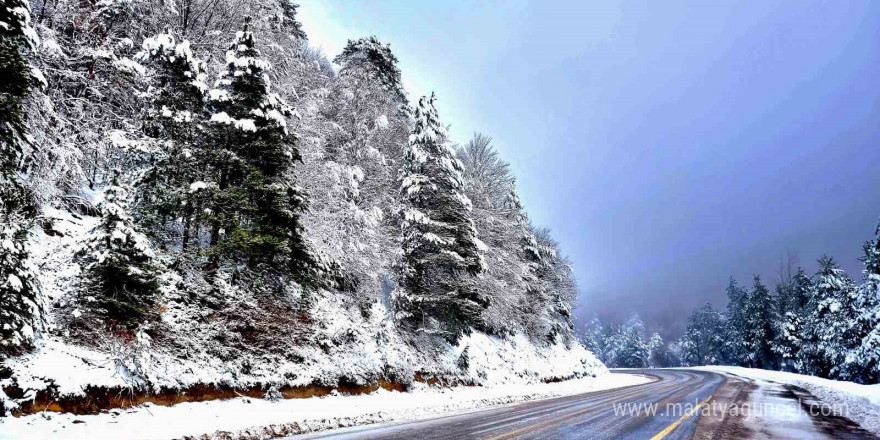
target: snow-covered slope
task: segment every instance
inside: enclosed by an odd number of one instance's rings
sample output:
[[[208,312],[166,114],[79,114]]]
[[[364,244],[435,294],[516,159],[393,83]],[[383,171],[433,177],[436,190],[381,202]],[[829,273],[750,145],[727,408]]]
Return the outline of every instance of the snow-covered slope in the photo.
[[[431,98],[410,102],[389,45],[371,37],[353,40],[333,62],[310,47],[297,19],[295,4],[285,0],[163,2],[161,7],[151,0],[60,1],[30,5],[17,0],[3,9],[4,49],[18,58],[9,67],[19,80],[14,114],[4,111],[16,133],[0,132],[0,194],[16,194],[16,202],[2,196],[0,257],[0,416],[49,410],[87,414],[149,402],[164,405],[237,396],[297,397],[417,387],[421,384],[466,385],[538,384],[606,374],[607,369],[575,338],[572,319],[576,289],[572,267],[547,229],[532,225],[518,197],[510,167],[482,136],[460,149],[445,134]],[[191,8],[213,12],[191,17]]]
[[[309,329],[316,331],[309,340],[289,348],[290,359],[268,356],[264,353],[243,352],[244,359],[224,362],[211,355],[211,345],[196,348],[201,343],[218,344],[206,339],[206,330],[198,326],[186,325],[184,318],[193,311],[165,312],[175,347],[152,341],[145,334],[133,342],[107,335],[89,344],[70,341],[68,326],[78,318],[69,294],[78,284],[79,266],[71,262],[85,232],[95,224],[95,218],[47,208],[45,214],[53,219],[53,234],[37,233],[32,244],[33,254],[40,267],[40,282],[45,288],[47,307],[53,312],[33,351],[5,362],[6,376],[0,382],[3,388],[21,390],[14,396],[0,395],[7,409],[13,410],[42,393],[50,393],[41,400],[87,399],[97,388],[148,396],[152,393],[184,393],[191,387],[204,385],[242,390],[320,386],[332,388],[338,384],[369,385],[381,380],[394,381],[406,386],[418,378],[452,384],[502,385],[507,384],[535,384],[573,378],[606,375],[607,369],[579,343],[538,345],[522,334],[501,338],[476,331],[461,338],[455,346],[433,337],[407,341],[391,322],[389,313],[381,302],[374,302],[368,319],[359,312],[353,313],[337,295],[327,294],[316,297]],[[245,374],[242,361],[251,361],[251,367]]]

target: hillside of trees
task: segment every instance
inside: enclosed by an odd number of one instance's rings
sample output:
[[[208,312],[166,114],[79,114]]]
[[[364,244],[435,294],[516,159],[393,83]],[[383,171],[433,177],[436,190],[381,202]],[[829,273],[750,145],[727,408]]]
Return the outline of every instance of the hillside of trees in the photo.
[[[485,134],[455,144],[435,107],[436,96],[409,98],[390,46],[373,37],[354,39],[331,61],[310,47],[297,16],[297,5],[285,0],[101,0],[96,2],[7,0],[0,12],[2,90],[0,94],[0,338],[3,390],[17,390],[19,397],[0,395],[10,408],[22,400],[24,378],[40,375],[40,359],[61,354],[82,360],[79,349],[106,360],[109,383],[130,388],[180,388],[200,383],[239,385],[364,384],[381,379],[407,383],[422,375],[472,382],[488,381],[494,368],[525,380],[547,380],[597,373],[602,368],[574,337],[572,318],[576,289],[570,265],[548,230],[532,225],[517,195],[514,175]],[[57,378],[45,377],[48,387],[64,387]],[[492,350],[510,348],[508,358]]]
[[[664,344],[659,334],[645,340],[643,326],[637,317],[620,326],[605,326],[596,318],[587,324],[583,337],[584,344],[610,367],[626,367],[630,368],[711,365],[733,365],[784,371],[873,385],[880,380],[880,255],[880,226],[873,239],[865,243],[861,260],[864,265],[860,281],[854,281],[829,255],[818,258],[818,272],[810,274],[800,267],[793,267],[791,259],[781,266],[779,278],[772,289],[757,275],[749,285],[743,285],[731,277],[726,291],[728,299],[727,309],[718,309],[709,303],[691,313],[685,332],[679,340]]]

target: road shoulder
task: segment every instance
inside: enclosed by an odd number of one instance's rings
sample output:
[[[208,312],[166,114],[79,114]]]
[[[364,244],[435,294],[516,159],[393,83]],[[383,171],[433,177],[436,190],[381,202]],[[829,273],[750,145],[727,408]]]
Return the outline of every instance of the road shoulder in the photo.
[[[804,389],[792,385],[741,376],[728,372],[721,372],[727,379],[716,392],[700,416],[693,439],[700,440],[752,439],[756,440],[771,439],[814,439],[877,440],[875,436],[842,415],[843,408],[837,408],[824,404]]]

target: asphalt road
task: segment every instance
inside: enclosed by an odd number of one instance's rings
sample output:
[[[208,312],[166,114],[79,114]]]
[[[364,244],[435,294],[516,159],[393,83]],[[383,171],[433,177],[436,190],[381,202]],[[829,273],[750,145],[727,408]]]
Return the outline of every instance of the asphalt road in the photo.
[[[642,371],[634,370],[627,372],[645,374],[658,379],[650,383],[572,396],[536,401],[475,412],[420,421],[368,426],[321,434],[293,437],[297,439],[338,439],[456,440],[473,439],[497,440],[508,439],[640,439],[662,440],[690,439],[694,434],[698,416],[689,417],[683,414],[689,405],[694,406],[708,399],[727,380],[722,376],[711,372],[670,370],[658,370]],[[646,415],[644,411],[615,410],[615,404],[648,405],[657,403],[658,407],[655,415]],[[668,404],[681,404],[678,411],[667,411]]]

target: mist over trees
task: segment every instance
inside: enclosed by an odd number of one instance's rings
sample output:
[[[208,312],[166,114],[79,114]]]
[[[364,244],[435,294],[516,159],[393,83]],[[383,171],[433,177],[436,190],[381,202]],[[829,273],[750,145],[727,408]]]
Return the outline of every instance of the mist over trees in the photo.
[[[759,277],[755,277],[751,286],[745,288],[731,278],[727,291],[729,301],[726,311],[715,309],[710,303],[694,311],[688,321],[687,329],[679,341],[683,365],[734,365],[787,371],[833,379],[869,384],[877,383],[880,373],[880,351],[877,346],[880,329],[880,306],[878,286],[880,279],[880,231],[879,227],[873,240],[864,243],[862,260],[864,267],[860,281],[856,282],[828,255],[818,259],[818,272],[810,275],[801,267],[793,267],[792,259],[782,266],[773,294]]]
[[[790,254],[780,266],[778,277],[771,289],[759,276],[755,276],[749,285],[743,285],[731,277],[726,288],[728,303],[722,310],[708,303],[690,313],[684,333],[676,340],[665,342],[659,334],[647,335],[640,319],[635,315],[623,323],[604,323],[596,316],[586,323],[581,336],[582,343],[610,368],[630,368],[714,365],[731,365],[787,371],[833,379],[872,384],[880,380],[880,255],[880,226],[873,239],[865,243],[861,260],[864,265],[860,282],[855,282],[829,255],[818,258],[818,272],[809,275],[804,268],[796,266],[794,254]]]

